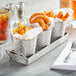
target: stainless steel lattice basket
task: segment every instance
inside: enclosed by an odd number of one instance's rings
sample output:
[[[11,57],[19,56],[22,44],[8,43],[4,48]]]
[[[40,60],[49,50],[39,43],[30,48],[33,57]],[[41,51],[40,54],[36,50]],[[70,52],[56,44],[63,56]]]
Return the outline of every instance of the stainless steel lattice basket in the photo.
[[[63,21],[59,22],[55,22],[55,26],[53,27],[52,34],[52,42],[56,40],[60,37],[64,36],[65,32],[65,25]]]
[[[19,53],[23,53],[25,56],[29,56],[35,54],[36,45],[37,39],[37,37],[34,38],[30,40],[21,40],[13,39],[13,50],[14,50]]]
[[[46,46],[50,44],[51,38],[52,26],[51,26],[45,31],[44,31],[40,34],[39,35],[37,41],[37,48],[35,49],[39,50]]]

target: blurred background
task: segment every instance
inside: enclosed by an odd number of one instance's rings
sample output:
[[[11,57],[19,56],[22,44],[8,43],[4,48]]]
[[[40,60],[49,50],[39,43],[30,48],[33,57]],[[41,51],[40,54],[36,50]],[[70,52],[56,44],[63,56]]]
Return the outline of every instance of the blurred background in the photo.
[[[60,7],[60,0],[0,0],[0,7],[1,7],[8,3],[12,3],[17,4],[17,2],[21,2],[20,1],[25,3],[25,9],[26,15],[29,15],[35,12],[47,10],[58,8]]]

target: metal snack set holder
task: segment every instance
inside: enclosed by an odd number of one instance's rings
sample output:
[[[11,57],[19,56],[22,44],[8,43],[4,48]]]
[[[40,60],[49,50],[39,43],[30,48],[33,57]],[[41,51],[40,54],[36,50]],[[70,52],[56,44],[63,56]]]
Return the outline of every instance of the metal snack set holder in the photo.
[[[56,23],[50,26],[54,26],[55,27],[50,27],[45,31],[41,32],[39,35],[34,38],[30,40],[20,40],[14,39],[12,36],[13,49],[11,51],[7,50],[7,54],[9,54],[10,58],[19,63],[26,65],[28,65],[36,60],[42,56],[46,54],[51,51],[51,50],[55,48],[61,44],[65,41],[68,40],[69,36],[69,35],[67,32],[65,35],[65,27],[64,22],[54,22]],[[15,14],[16,12],[17,21],[14,25],[15,26],[17,26],[17,22],[22,21],[24,22],[23,24],[25,23],[24,20],[24,7],[25,7],[23,2],[19,2],[16,7],[16,11]],[[14,5],[10,3],[9,5],[8,3],[7,7],[9,7],[8,9],[12,12],[11,19],[12,21],[12,17],[14,14],[14,7],[13,7]]]

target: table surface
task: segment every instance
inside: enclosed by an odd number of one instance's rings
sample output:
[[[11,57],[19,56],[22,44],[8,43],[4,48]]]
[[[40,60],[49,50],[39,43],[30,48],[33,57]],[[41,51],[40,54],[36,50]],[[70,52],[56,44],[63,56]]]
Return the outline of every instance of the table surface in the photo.
[[[55,70],[51,70],[51,67],[54,62],[57,58],[64,48],[66,46],[67,42],[65,42],[61,45],[50,52],[44,56],[39,59],[28,66],[22,65],[12,61],[11,62],[9,56],[7,56],[7,54],[5,52],[6,49],[11,49],[11,41],[10,38],[6,44],[1,46],[2,47],[4,48],[3,52],[4,50],[4,55],[2,59],[0,61],[0,76],[76,76],[76,72],[74,71],[69,71]],[[76,38],[75,36],[76,30],[72,33],[71,34],[71,38],[73,38],[71,39]]]

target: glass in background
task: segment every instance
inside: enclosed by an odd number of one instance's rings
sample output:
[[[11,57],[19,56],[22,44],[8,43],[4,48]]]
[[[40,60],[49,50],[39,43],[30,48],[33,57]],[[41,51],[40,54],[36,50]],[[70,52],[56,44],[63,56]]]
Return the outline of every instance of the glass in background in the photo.
[[[14,15],[14,13],[15,5],[13,3],[9,3],[7,4],[6,5],[6,9],[11,12],[11,19]]]
[[[73,26],[75,32],[76,29],[76,0],[71,0],[73,13]]]
[[[60,7],[63,8],[71,8],[71,0],[60,0]]]
[[[9,21],[10,15],[9,11],[8,11],[4,9],[0,9],[0,44],[2,44],[6,42],[7,40],[8,35],[8,31]]]
[[[76,20],[76,0],[72,0],[72,4],[73,14],[73,19]]]
[[[8,3],[7,5],[6,3],[5,9],[9,11],[10,12],[11,12],[9,23],[9,29],[10,27],[9,32],[12,27],[11,23],[14,24],[14,20],[15,10],[15,5],[12,3]]]
[[[18,2],[18,4],[16,6],[16,18],[18,21],[23,23],[25,19],[24,15],[25,17],[25,6],[24,2]]]
[[[63,8],[72,8],[72,0],[60,0],[60,7]],[[71,34],[74,30],[73,26],[72,25],[68,25],[68,28],[67,26],[65,31],[70,33]]]
[[[17,28],[17,24],[18,26],[19,22],[22,22],[22,25],[25,25],[25,6],[24,2],[18,2],[15,6],[15,13],[13,19],[14,17],[13,22],[15,24],[10,24],[13,26],[12,29],[13,27]]]

